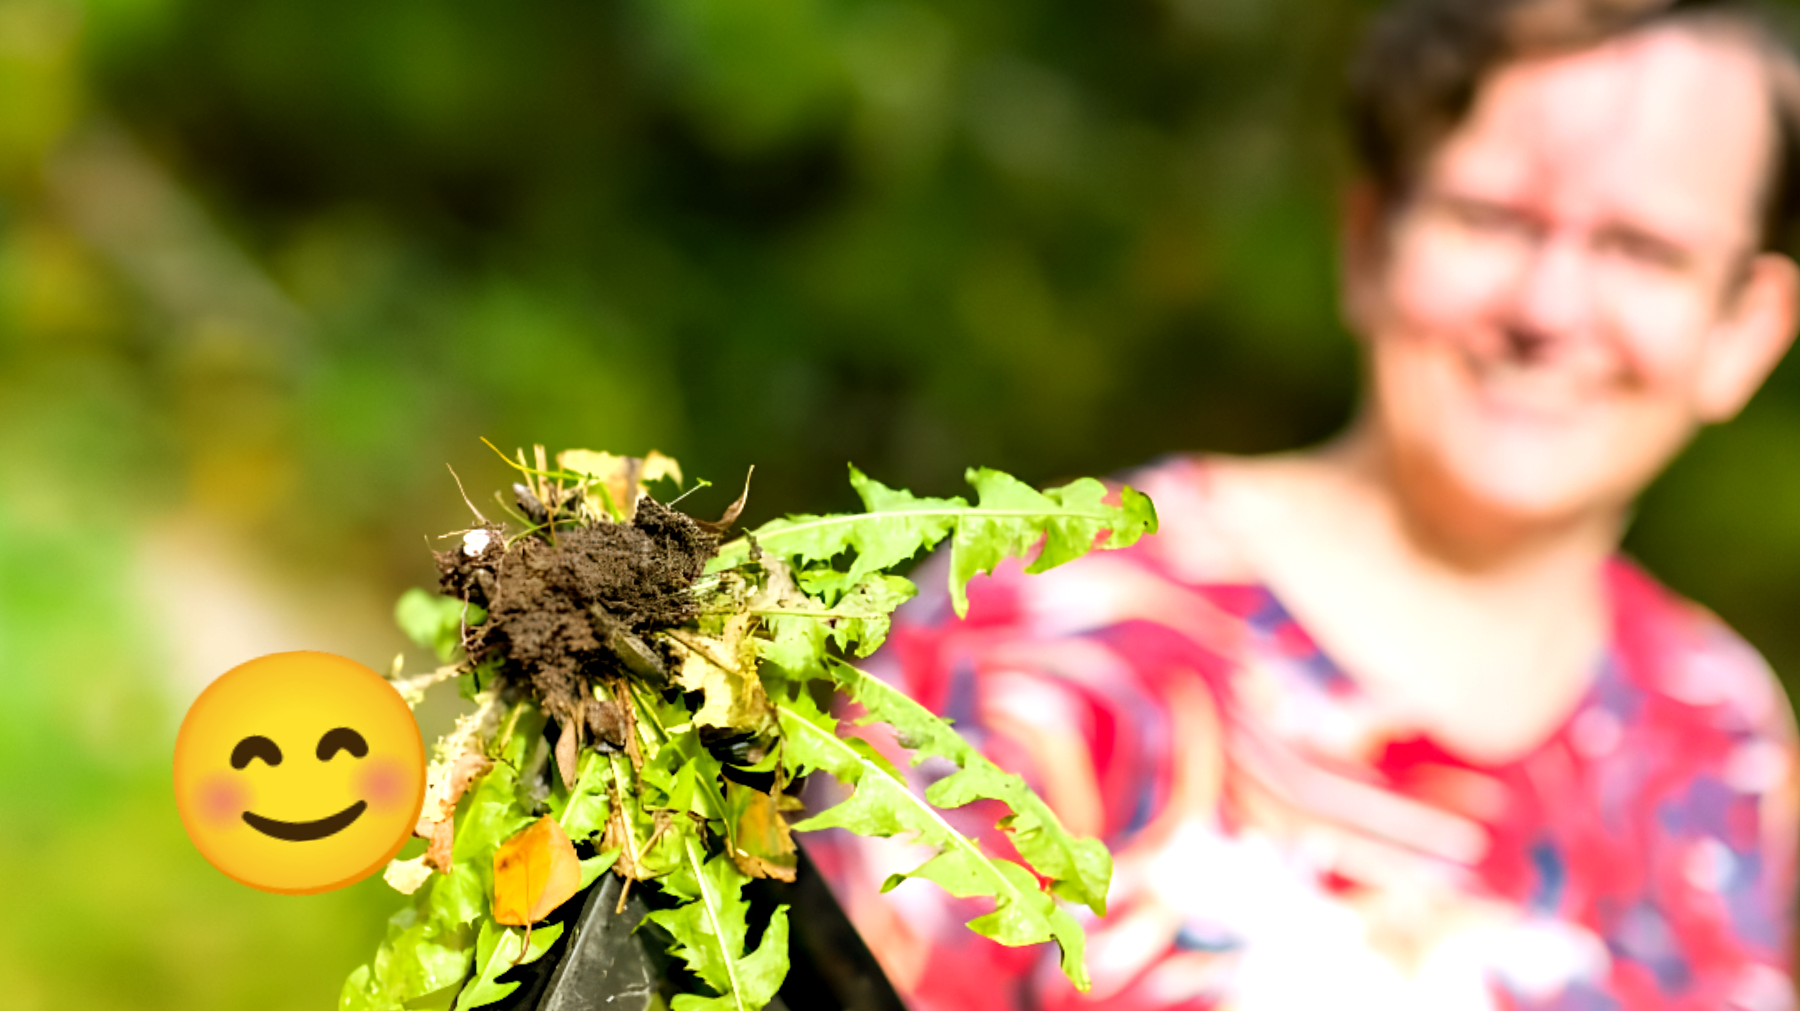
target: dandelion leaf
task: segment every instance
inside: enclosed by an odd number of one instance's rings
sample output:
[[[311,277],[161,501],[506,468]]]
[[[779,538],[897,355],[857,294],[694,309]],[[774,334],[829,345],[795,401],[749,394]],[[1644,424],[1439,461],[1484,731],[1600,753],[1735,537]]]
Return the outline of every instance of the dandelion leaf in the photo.
[[[441,663],[449,663],[461,648],[463,623],[480,624],[486,617],[486,612],[478,606],[450,597],[432,594],[417,587],[404,592],[395,604],[395,620],[403,632],[417,645],[432,650]]]
[[[851,481],[866,505],[864,513],[826,516],[795,516],[766,523],[749,538],[727,545],[709,567],[715,572],[747,561],[750,542],[796,566],[801,585],[830,605],[877,574],[903,563],[947,538],[951,539],[950,593],[958,615],[967,613],[966,584],[976,573],[991,572],[1005,558],[1026,556],[1041,541],[1043,545],[1028,570],[1038,573],[1086,553],[1105,532],[1104,548],[1126,547],[1158,526],[1149,498],[1129,488],[1121,490],[1119,506],[1106,503],[1106,485],[1088,477],[1042,493],[1002,472],[984,468],[969,469],[965,477],[980,496],[974,507],[962,498],[925,498],[885,486],[852,468]],[[849,560],[840,568],[840,555]]]
[[[422,824],[432,833],[425,861],[396,861],[389,876],[414,892],[370,963],[353,972],[340,994],[340,1011],[483,1007],[505,999],[517,986],[499,979],[514,964],[543,956],[563,929],[530,927],[607,871],[654,886],[675,902],[651,913],[702,992],[675,996],[672,1011],[757,1011],[774,998],[788,969],[788,910],[775,908],[753,948],[743,885],[756,876],[792,880],[798,862],[792,831],[833,828],[918,842],[932,853],[884,887],[920,877],[956,896],[993,902],[969,927],[1007,945],[1057,942],[1064,973],[1086,990],[1082,928],[1062,899],[1103,915],[1112,862],[1101,843],[1071,835],[1021,778],[997,768],[939,717],[846,662],[873,653],[888,638],[892,611],[918,591],[894,570],[948,541],[950,598],[958,615],[967,611],[966,584],[1014,557],[1038,573],[1097,549],[1126,547],[1157,527],[1149,498],[1087,478],[1042,491],[995,470],[969,470],[972,499],[923,497],[884,485],[852,467],[849,478],[864,507],[859,514],[786,516],[725,544],[693,585],[691,617],[641,632],[681,693],[601,678],[594,691],[626,717],[623,750],[580,749],[564,734],[554,779],[544,774],[544,711],[501,653],[463,660],[443,671],[464,674],[463,690],[478,706],[441,745]],[[572,449],[550,460],[538,446],[534,462],[508,460],[529,482],[520,497],[540,525],[519,534],[555,548],[559,529],[632,521],[649,481],[683,481],[676,462],[653,451],[641,459]],[[448,663],[462,651],[463,630],[486,617],[470,604],[417,591],[400,599],[395,615],[409,636]],[[950,772],[914,793],[906,774],[861,737],[844,735],[822,692],[825,684],[860,707],[859,722],[886,722],[917,762],[942,762]],[[1000,858],[954,828],[942,812],[980,800],[997,800],[1009,809],[999,822],[1018,859]],[[851,788],[843,802],[790,825],[800,804],[788,784],[813,771],[830,773]],[[772,793],[726,778],[721,741],[737,767],[775,776]],[[720,522],[699,524],[709,535],[723,532],[744,505],[741,495]],[[581,861],[576,841],[599,851]]]
[[[701,844],[691,839],[686,842],[684,867],[664,880],[666,889],[686,900],[682,905],[649,913],[645,918],[665,928],[674,940],[671,950],[717,995],[712,997],[678,996],[673,1003],[678,1011],[754,1011],[772,1000],[788,970],[786,905],[776,908],[755,951],[745,952],[749,905],[742,896],[742,887],[749,879],[725,856],[705,857]]]
[[[917,594],[917,587],[904,577],[876,573],[855,586],[831,609],[841,615],[828,621],[829,636],[837,647],[857,657],[865,657],[871,654],[884,642],[890,627],[890,615],[899,605]]]
[[[793,826],[799,832],[838,827],[866,836],[909,836],[939,853],[911,872],[890,878],[887,888],[906,877],[919,876],[937,882],[959,897],[993,898],[995,910],[968,923],[977,932],[1011,946],[1056,940],[1062,951],[1062,969],[1081,990],[1090,985],[1083,962],[1084,939],[1080,925],[1043,890],[1030,872],[1004,859],[989,857],[975,842],[953,829],[929,803],[912,793],[897,771],[868,757],[867,752],[836,733],[835,722],[803,696],[779,706],[791,775],[814,769],[827,771],[853,789],[849,799]]]
[[[592,750],[584,750],[580,756],[575,787],[565,794],[552,795],[551,811],[572,841],[583,841],[604,830],[610,818],[611,768],[604,755]]]
[[[540,958],[561,935],[565,926],[560,923],[531,931],[528,942],[523,931],[505,929],[493,921],[484,921],[476,949],[474,978],[458,997],[454,1011],[466,1011],[498,1002],[513,992],[520,984],[516,982],[499,982],[499,976],[517,964],[527,964]]]
[[[1050,882],[1056,895],[1088,906],[1097,915],[1104,915],[1106,894],[1113,869],[1110,854],[1097,839],[1076,837],[1067,831],[1042,799],[1018,776],[1001,770],[968,743],[943,720],[900,691],[848,664],[835,662],[828,666],[835,682],[868,713],[859,722],[884,722],[893,727],[914,754],[916,763],[932,756],[953,762],[958,771],[931,784],[925,799],[939,808],[955,808],[986,798],[1005,803],[1013,812],[1003,822],[1018,853]]]

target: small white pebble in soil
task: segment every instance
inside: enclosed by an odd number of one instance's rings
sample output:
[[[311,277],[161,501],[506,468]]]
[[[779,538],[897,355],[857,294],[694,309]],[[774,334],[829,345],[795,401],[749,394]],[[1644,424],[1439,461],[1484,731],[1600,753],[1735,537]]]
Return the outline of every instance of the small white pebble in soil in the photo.
[[[470,557],[477,557],[486,550],[491,541],[491,535],[487,530],[470,530],[463,536],[463,552]]]

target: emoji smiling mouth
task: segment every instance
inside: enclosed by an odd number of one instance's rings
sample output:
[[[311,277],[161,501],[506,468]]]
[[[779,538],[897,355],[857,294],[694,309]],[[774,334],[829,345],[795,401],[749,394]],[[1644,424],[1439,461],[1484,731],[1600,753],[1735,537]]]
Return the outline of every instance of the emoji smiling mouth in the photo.
[[[267,818],[248,811],[243,812],[242,818],[250,827],[268,836],[286,841],[312,841],[324,838],[343,830],[356,820],[367,809],[367,803],[360,800],[337,814],[322,819],[306,822],[288,822]]]

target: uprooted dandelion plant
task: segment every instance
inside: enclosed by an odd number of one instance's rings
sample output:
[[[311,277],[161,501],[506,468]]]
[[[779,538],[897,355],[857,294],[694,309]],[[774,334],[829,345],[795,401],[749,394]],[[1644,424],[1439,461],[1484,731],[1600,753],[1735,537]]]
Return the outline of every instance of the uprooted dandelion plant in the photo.
[[[786,906],[753,927],[743,888],[753,877],[793,880],[797,859],[792,832],[835,827],[866,835],[904,835],[937,851],[905,876],[929,879],[960,897],[987,897],[994,907],[968,926],[1006,945],[1057,942],[1064,972],[1085,990],[1081,927],[1058,899],[1104,913],[1112,859],[1099,841],[1072,836],[1023,780],[994,766],[940,718],[853,664],[882,644],[892,610],[917,591],[893,570],[949,539],[949,592],[960,615],[969,579],[1009,558],[1036,554],[1026,571],[1040,572],[1092,550],[1127,546],[1157,526],[1150,500],[1125,487],[1114,505],[1100,481],[1085,478],[1042,493],[996,470],[968,471],[978,500],[920,498],[850,471],[864,513],[782,518],[734,539],[727,535],[745,501],[741,495],[719,522],[698,521],[649,494],[650,483],[682,479],[675,461],[655,453],[640,459],[573,449],[549,461],[540,446],[532,462],[517,454],[516,529],[483,519],[437,556],[442,596],[411,590],[396,612],[409,635],[438,652],[443,668],[396,684],[415,703],[431,683],[456,677],[474,706],[437,745],[417,833],[429,841],[424,855],[390,864],[385,878],[414,902],[392,918],[376,957],[346,980],[341,1009],[475,1008],[501,999],[518,984],[498,980],[508,968],[543,956],[563,926],[532,927],[605,872],[667,896],[646,919],[664,931],[700,991],[675,997],[674,1011],[754,1011],[773,999],[788,969]],[[887,722],[915,758],[948,760],[957,769],[917,796],[891,764],[859,737],[843,735],[826,700],[834,693],[860,704],[863,722]],[[951,826],[940,813],[985,798],[1010,808],[1000,825],[1027,866],[992,854]],[[808,817],[794,791],[801,776],[824,771],[852,789],[846,800]]]

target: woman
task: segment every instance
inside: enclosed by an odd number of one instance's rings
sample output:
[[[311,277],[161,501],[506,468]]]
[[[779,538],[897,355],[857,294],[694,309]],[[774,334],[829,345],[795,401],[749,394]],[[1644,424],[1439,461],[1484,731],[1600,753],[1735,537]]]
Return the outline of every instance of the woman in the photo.
[[[1025,773],[1074,831],[1104,837],[1118,860],[1109,916],[1088,922],[1092,992],[1079,995],[1056,974],[1054,952],[998,948],[960,927],[979,911],[912,881],[877,901],[868,885],[910,862],[902,844],[829,838],[812,848],[898,985],[916,1008],[1788,1008],[1795,740],[1786,700],[1759,657],[1715,618],[1679,599],[1615,553],[1634,498],[1700,427],[1735,415],[1782,356],[1793,338],[1800,271],[1777,245],[1795,212],[1795,66],[1742,11],[1640,2],[1420,0],[1391,12],[1372,35],[1353,81],[1352,114],[1365,175],[1346,203],[1344,314],[1366,350],[1366,404],[1347,434],[1320,450],[1262,459],[1176,458],[1127,478],[1157,501],[1164,532],[1128,552],[1097,555],[1043,576],[978,580],[966,623],[932,599],[910,606],[876,668],[974,734],[997,761]]]

